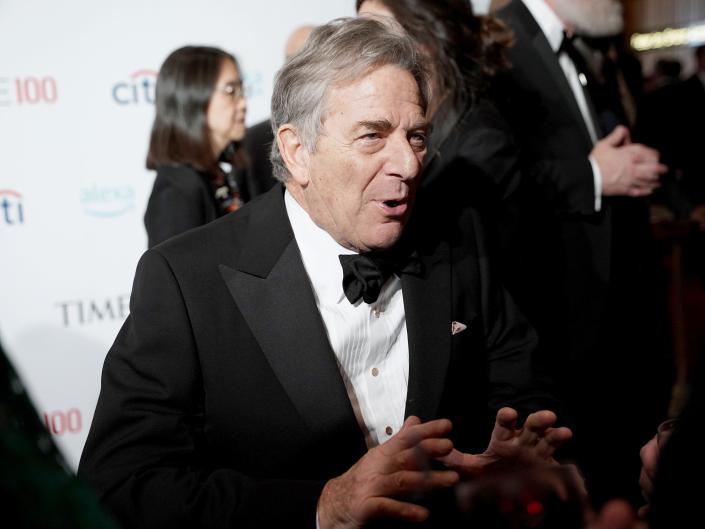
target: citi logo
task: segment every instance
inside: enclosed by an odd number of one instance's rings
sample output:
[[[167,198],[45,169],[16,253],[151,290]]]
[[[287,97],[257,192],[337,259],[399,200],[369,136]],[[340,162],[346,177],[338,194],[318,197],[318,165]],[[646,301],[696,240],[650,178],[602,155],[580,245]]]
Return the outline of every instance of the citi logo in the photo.
[[[22,201],[22,195],[16,191],[12,190],[0,190],[0,222],[6,225],[18,225],[24,223],[24,211]]]
[[[84,213],[90,216],[101,218],[111,218],[121,216],[134,208],[135,202],[135,192],[133,188],[128,186],[121,186],[113,187],[94,184],[89,187],[82,189],[80,200]]]
[[[141,69],[130,74],[128,80],[119,82],[114,85],[112,89],[112,96],[115,102],[120,105],[135,105],[148,103],[152,105],[155,101],[155,92],[156,80],[158,72],[150,69]]]

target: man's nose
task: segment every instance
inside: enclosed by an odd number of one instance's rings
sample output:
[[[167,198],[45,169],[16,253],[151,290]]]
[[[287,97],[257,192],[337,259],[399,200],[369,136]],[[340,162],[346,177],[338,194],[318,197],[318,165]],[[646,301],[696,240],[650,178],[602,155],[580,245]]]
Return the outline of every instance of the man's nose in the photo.
[[[415,178],[419,173],[421,169],[421,156],[410,144],[407,137],[396,139],[392,142],[392,146],[388,162],[388,174],[399,177],[405,180],[409,180]]]

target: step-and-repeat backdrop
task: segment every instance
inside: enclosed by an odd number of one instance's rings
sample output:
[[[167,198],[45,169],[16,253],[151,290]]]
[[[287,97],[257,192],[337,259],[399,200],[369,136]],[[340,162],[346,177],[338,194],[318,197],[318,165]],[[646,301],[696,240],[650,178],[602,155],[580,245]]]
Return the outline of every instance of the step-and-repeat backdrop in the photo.
[[[211,44],[235,53],[243,70],[248,100],[248,124],[267,118],[273,76],[283,61],[285,40],[294,28],[354,14],[354,0],[257,0],[125,0],[118,2],[87,0],[0,0],[0,339],[25,382],[42,418],[75,469],[88,431],[100,386],[100,373],[105,355],[129,310],[129,295],[136,262],[147,246],[142,218],[154,176],[143,167],[153,113],[154,89],[158,67],[171,51],[185,44]]]

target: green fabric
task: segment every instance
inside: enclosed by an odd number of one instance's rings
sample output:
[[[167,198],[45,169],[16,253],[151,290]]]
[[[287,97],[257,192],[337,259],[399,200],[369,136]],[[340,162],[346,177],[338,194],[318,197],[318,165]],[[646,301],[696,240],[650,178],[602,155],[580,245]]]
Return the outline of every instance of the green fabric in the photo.
[[[117,529],[117,525],[102,511],[94,494],[72,474],[44,427],[8,359],[0,347],[0,496],[3,506],[0,516],[0,525],[16,529],[33,528],[42,529]]]

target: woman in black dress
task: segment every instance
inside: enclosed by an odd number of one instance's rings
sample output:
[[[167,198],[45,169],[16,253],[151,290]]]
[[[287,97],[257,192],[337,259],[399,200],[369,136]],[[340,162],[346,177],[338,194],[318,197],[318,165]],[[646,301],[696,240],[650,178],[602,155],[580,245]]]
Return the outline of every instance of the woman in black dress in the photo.
[[[243,154],[237,143],[244,137],[246,105],[240,72],[235,57],[217,48],[200,46],[186,46],[172,52],[161,67],[156,83],[156,114],[152,129],[146,165],[148,169],[156,170],[157,174],[144,218],[150,247],[187,230],[202,225],[238,208],[242,202],[237,183],[245,164]],[[226,161],[231,169],[221,166]]]

